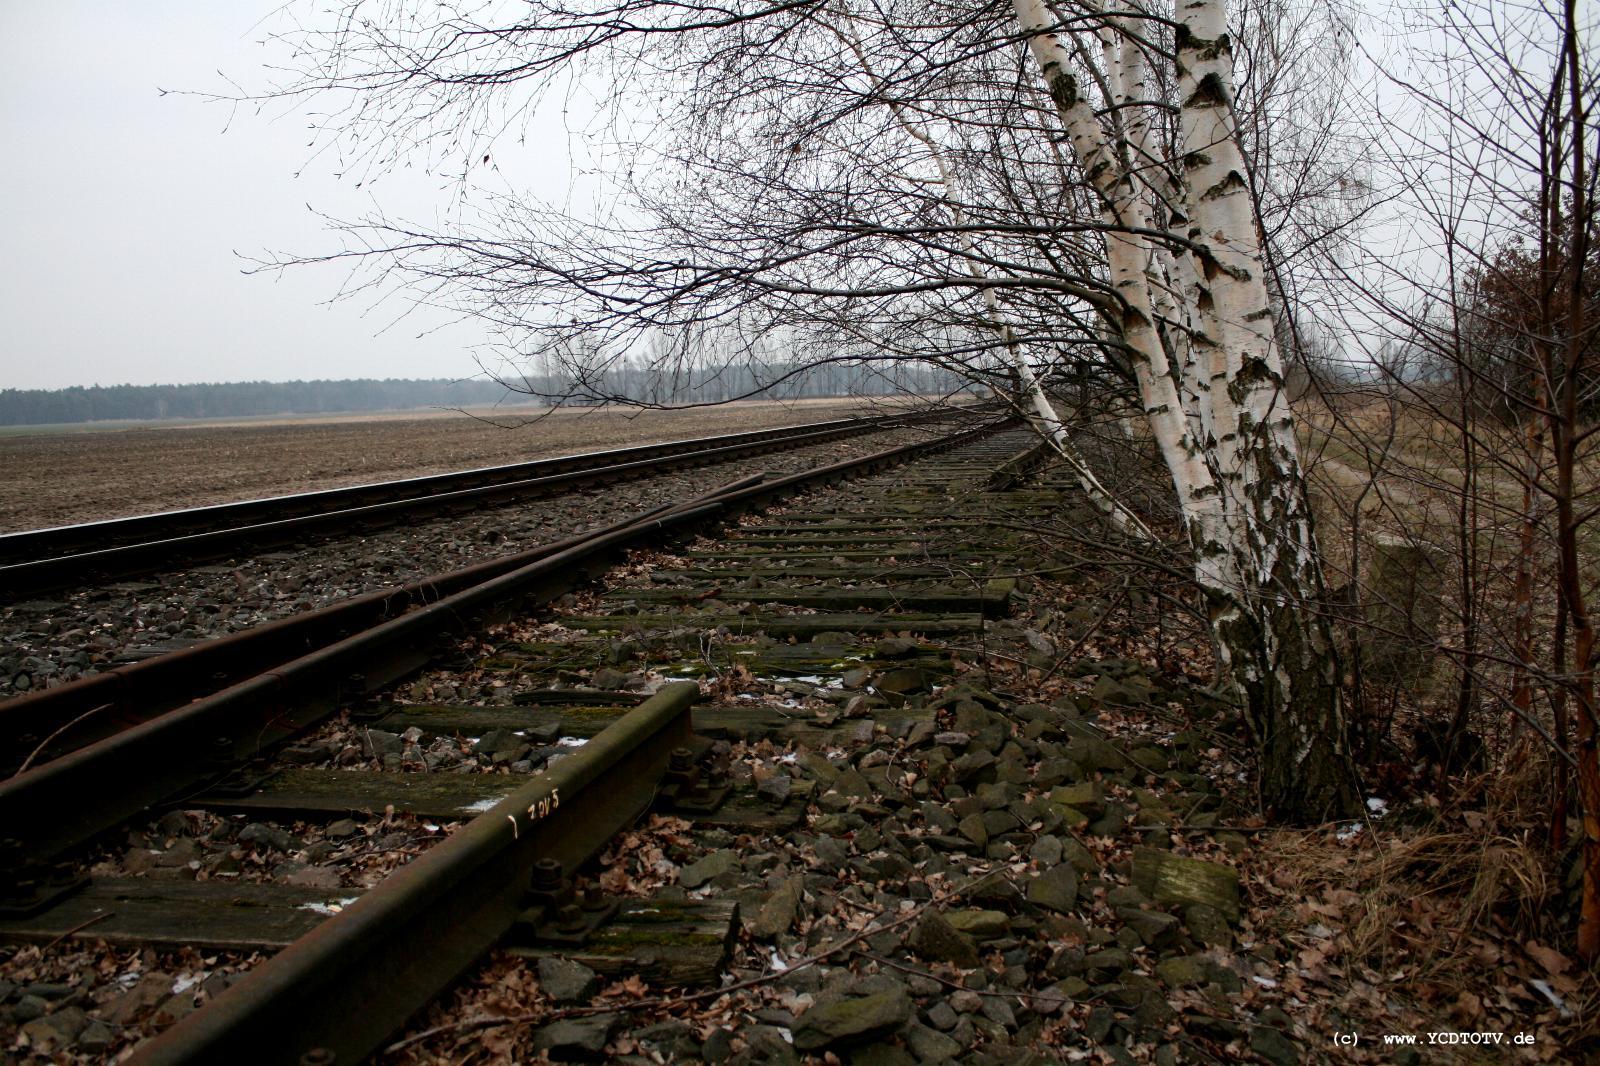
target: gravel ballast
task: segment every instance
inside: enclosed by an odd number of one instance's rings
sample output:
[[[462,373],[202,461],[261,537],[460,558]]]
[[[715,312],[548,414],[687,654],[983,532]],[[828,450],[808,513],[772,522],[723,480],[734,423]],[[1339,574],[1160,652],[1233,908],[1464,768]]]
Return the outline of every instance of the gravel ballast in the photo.
[[[0,609],[0,698],[65,682],[192,643],[488,559],[522,551],[665,504],[694,496],[753,473],[787,474],[916,441],[947,429],[907,428],[727,462],[585,492],[429,520],[357,538],[314,544],[295,551],[277,551],[9,604]]]

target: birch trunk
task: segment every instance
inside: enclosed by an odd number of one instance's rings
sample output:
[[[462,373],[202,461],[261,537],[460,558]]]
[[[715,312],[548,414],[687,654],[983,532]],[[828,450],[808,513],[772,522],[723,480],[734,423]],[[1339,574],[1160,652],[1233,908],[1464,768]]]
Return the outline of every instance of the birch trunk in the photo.
[[[1113,287],[1122,299],[1121,332],[1131,358],[1145,416],[1178,494],[1203,584],[1231,584],[1227,554],[1213,549],[1227,540],[1221,530],[1225,518],[1201,449],[1194,440],[1157,330],[1147,274],[1150,255],[1146,236],[1150,220],[1137,186],[1107,142],[1089,100],[1079,94],[1070,51],[1051,28],[1055,20],[1041,0],[1014,0],[1020,26],[1030,35],[1029,44],[1081,167],[1100,196],[1102,220],[1106,223],[1106,254]]]
[[[1357,801],[1349,758],[1337,660],[1293,422],[1286,396],[1253,204],[1233,112],[1232,54],[1223,0],[1191,0],[1179,8],[1177,71],[1181,134],[1191,240],[1202,249],[1201,304],[1212,308],[1210,398],[1222,492],[1243,536],[1229,547],[1242,580],[1239,594],[1215,601],[1213,622],[1227,670],[1244,698],[1245,713],[1261,753],[1261,790],[1265,807],[1284,816],[1309,821],[1353,812]]]
[[[1179,7],[1178,68],[1185,175],[1182,204],[1170,203],[1169,217],[1199,254],[1200,270],[1186,271],[1175,262],[1190,253],[1178,250],[1163,263],[1148,237],[1154,224],[1140,173],[1147,165],[1136,102],[1122,100],[1136,144],[1113,144],[1074,75],[1072,56],[1043,0],[1014,0],[1017,17],[1084,173],[1100,195],[1111,281],[1124,302],[1122,325],[1152,432],[1174,483],[1195,553],[1196,579],[1209,600],[1212,630],[1225,680],[1237,694],[1260,757],[1262,804],[1276,816],[1304,822],[1352,814],[1359,804],[1348,757],[1338,669],[1311,522],[1268,301],[1254,211],[1232,113],[1232,70],[1222,0],[1194,0]],[[1104,81],[1125,91],[1144,85],[1142,49],[1124,32],[1116,71]],[[1175,374],[1156,324],[1158,313],[1183,325],[1186,363]]]

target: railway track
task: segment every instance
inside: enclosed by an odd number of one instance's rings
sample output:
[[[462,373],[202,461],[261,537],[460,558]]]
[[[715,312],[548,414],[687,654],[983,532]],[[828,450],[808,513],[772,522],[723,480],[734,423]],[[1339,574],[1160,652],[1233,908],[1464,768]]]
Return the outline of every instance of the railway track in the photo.
[[[594,489],[667,472],[830,442],[951,417],[949,411],[849,419],[655,444],[413,478],[6,534],[0,534],[0,598],[17,598],[52,590],[198,564],[243,553],[256,553],[330,536],[351,536],[432,516]]]
[[[792,492],[906,462],[988,436],[987,427],[773,481],[750,478],[702,498],[489,567],[493,572],[442,576],[416,595],[436,597],[430,605],[406,612],[410,600],[377,625],[205,697],[174,686],[182,676],[216,679],[224,662],[252,670],[286,646],[281,633],[257,632],[135,665],[119,675],[103,675],[0,705],[0,717],[12,728],[4,750],[14,751],[51,725],[59,748],[33,748],[34,766],[0,784],[0,824],[18,828],[6,844],[12,879],[4,910],[20,917],[14,932],[62,921],[82,907],[102,907],[109,892],[136,930],[149,916],[134,913],[150,901],[131,901],[125,884],[84,888],[62,863],[75,848],[185,789],[194,801],[228,792],[248,800],[256,775],[230,779],[225,772],[276,741],[302,731],[340,706],[349,707],[438,654],[440,639],[512,616],[527,600],[544,601],[602,569],[618,551],[695,529]],[[559,858],[572,869],[644,808],[667,764],[667,752],[689,738],[688,710],[698,686],[681,683],[667,687],[540,779],[523,786],[544,796],[491,797],[506,781],[490,782],[491,794],[446,803],[456,816],[497,803],[527,812],[583,791],[620,797],[610,817],[595,818],[593,801],[581,804],[586,836],[577,845],[533,845],[543,834],[571,832],[555,810],[519,831],[529,842],[517,854]],[[335,611],[333,619],[292,619],[296,640],[357,625],[349,611]],[[497,817],[451,836],[450,849],[469,847],[481,832],[498,841]],[[443,915],[482,914],[485,902],[430,908]],[[97,711],[96,729],[73,736],[61,728]],[[491,882],[526,886],[531,868]],[[486,946],[480,943],[460,960],[438,964],[456,971]],[[183,906],[181,924],[192,925],[198,898]],[[437,817],[439,796],[428,811],[400,808],[415,816]],[[407,865],[405,877],[426,876],[426,866]],[[335,792],[324,797],[339,810],[349,801]],[[452,849],[431,863],[459,864]],[[230,894],[222,912],[238,909],[238,896]],[[438,970],[430,966],[431,992],[439,986]],[[574,725],[574,736],[587,737],[595,730]],[[452,774],[454,785],[483,786]],[[382,1036],[404,1018],[384,1020]],[[222,947],[247,945],[218,935]],[[505,898],[520,901],[520,886]]]
[[[787,985],[785,1004],[741,1038],[750,1063],[888,1044],[934,1062],[973,1042],[1000,1045],[1075,1019],[1069,990],[975,985],[959,971],[908,969],[906,961],[977,967],[980,943],[1004,960],[1004,980],[1050,971],[1038,954],[1069,928],[1087,855],[1073,831],[1115,834],[1141,828],[1101,789],[1148,783],[1138,814],[1154,821],[1166,789],[1198,789],[1185,818],[1218,803],[1156,745],[1117,749],[1073,711],[1032,705],[1003,718],[1001,701],[964,673],[999,641],[1019,585],[1043,562],[1046,545],[1018,528],[1091,519],[1021,431],[986,428],[773,482],[734,484],[514,571],[398,619],[456,617],[446,644],[390,629],[409,651],[351,682],[346,659],[299,677],[292,668],[215,694],[77,748],[0,785],[0,823],[24,832],[9,844],[14,871],[0,936],[58,945],[74,936],[151,949],[141,966],[195,948],[213,969],[176,992],[168,971],[143,976],[98,1011],[145,1036],[130,1062],[355,1062],[389,1045],[402,1059],[455,1031],[448,1022],[391,1043],[421,1008],[495,949],[493,967],[538,972],[549,1018],[506,1055],[580,1059],[648,1045],[665,1059],[713,1057],[686,1029],[629,1032],[625,1008],[586,1007],[597,981],[628,979],[655,988],[717,987],[735,954],[767,969],[756,985],[853,947],[887,963]],[[1175,921],[1139,912],[1116,942],[1169,950]],[[938,1013],[928,996],[951,976],[987,1012]],[[747,515],[800,490],[841,482],[774,514]],[[660,550],[743,515],[742,524],[665,556]],[[599,592],[579,587],[633,549]],[[873,916],[842,925],[825,914],[843,907]],[[1125,994],[1142,1010],[1149,992],[1128,976]],[[227,749],[205,753],[215,729],[232,729]],[[924,974],[913,989],[891,977],[893,967]],[[126,848],[107,831],[133,825]],[[81,883],[85,846],[95,861]]]
[[[291,549],[238,556],[198,566],[177,563],[157,576],[84,586],[7,602],[0,595],[0,699],[50,688],[99,673],[117,672],[138,662],[333,605],[421,584],[441,574],[487,564],[568,538],[574,530],[590,530],[705,493],[728,481],[759,472],[780,476],[939,434],[944,427],[932,423],[812,444],[791,444],[778,451],[663,473],[604,488],[576,490],[520,506],[490,508],[408,521],[392,528],[297,545]]]

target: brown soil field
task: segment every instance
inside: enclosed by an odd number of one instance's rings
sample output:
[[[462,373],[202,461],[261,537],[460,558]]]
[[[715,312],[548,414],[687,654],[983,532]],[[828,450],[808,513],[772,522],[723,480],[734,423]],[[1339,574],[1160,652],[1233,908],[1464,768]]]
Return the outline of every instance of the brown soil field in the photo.
[[[493,421],[457,412],[356,415],[236,423],[174,424],[0,436],[0,532],[28,529],[486,466],[649,443],[819,421],[872,412],[859,400],[810,400],[791,403],[749,402],[685,411],[646,411],[592,408],[544,412],[492,412]]]

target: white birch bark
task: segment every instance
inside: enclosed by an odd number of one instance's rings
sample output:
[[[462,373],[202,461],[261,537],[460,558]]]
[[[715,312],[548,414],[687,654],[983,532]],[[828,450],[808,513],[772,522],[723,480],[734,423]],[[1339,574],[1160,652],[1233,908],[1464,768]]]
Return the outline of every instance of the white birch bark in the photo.
[[[1144,233],[1150,229],[1149,213],[1137,181],[1125,168],[1073,74],[1071,51],[1052,29],[1055,20],[1042,0],[1013,0],[1019,24],[1027,35],[1030,50],[1042,74],[1080,166],[1100,196],[1108,266],[1113,287],[1123,301],[1122,333],[1131,355],[1145,416],[1174,485],[1197,557],[1196,574],[1203,586],[1230,593],[1238,588],[1232,559],[1225,547],[1229,540],[1227,515],[1201,446],[1195,439],[1155,322],[1155,311],[1147,272],[1152,250]]]
[[[1247,494],[1258,471],[1239,457],[1256,440],[1269,444],[1280,460],[1279,474],[1298,479],[1300,473],[1292,417],[1282,386],[1283,377],[1268,293],[1262,272],[1262,254],[1251,195],[1233,116],[1231,55],[1222,0],[1191,0],[1183,5],[1178,86],[1191,240],[1204,248],[1208,259],[1200,282],[1214,310],[1211,325],[1213,381],[1228,387],[1213,390],[1213,415],[1218,427],[1223,467],[1242,480],[1230,488],[1237,499]]]
[[[1162,333],[1192,435],[1203,448],[1210,449],[1216,437],[1209,390],[1211,372],[1198,356],[1194,336],[1205,331],[1192,258],[1165,245],[1154,244],[1147,269],[1153,309],[1165,328]],[[1148,103],[1148,64],[1134,33],[1133,18],[1125,15],[1107,21],[1121,32],[1114,35],[1119,42],[1116,58],[1120,73],[1113,83],[1124,87],[1116,101],[1117,113],[1125,117],[1127,166],[1152,207],[1164,212],[1167,224],[1183,220],[1184,189],[1149,146],[1151,124]],[[1136,2],[1132,10],[1142,10]]]
[[[1211,378],[1206,394],[1211,406],[1220,488],[1227,509],[1243,521],[1242,535],[1233,545],[1243,591],[1213,619],[1224,664],[1246,694],[1246,718],[1262,754],[1263,790],[1279,807],[1296,807],[1301,816],[1351,807],[1353,782],[1346,776],[1345,728],[1339,679],[1292,414],[1286,398],[1255,213],[1233,111],[1232,53],[1224,0],[1182,0],[1176,37],[1180,131],[1191,239],[1202,254],[1199,305],[1211,309],[1197,345],[1209,349]]]
[[[1350,811],[1356,802],[1344,755],[1344,727],[1331,634],[1321,608],[1321,578],[1265,288],[1254,211],[1232,113],[1232,74],[1223,0],[1179,0],[1178,67],[1184,177],[1162,190],[1144,176],[1150,155],[1134,92],[1145,93],[1144,51],[1128,31],[1134,15],[1107,16],[1106,23],[1121,30],[1121,47],[1100,49],[1117,67],[1101,79],[1127,138],[1116,144],[1080,90],[1073,71],[1073,49],[1063,44],[1045,0],[1013,0],[1018,18],[1082,169],[1101,197],[1109,272],[1124,305],[1123,325],[1153,436],[1172,476],[1194,546],[1196,579],[1211,601],[1212,630],[1225,676],[1239,694],[1261,758],[1263,797],[1270,809],[1304,820]],[[1151,202],[1160,203],[1198,253],[1156,248],[1146,235],[1154,230]],[[1179,362],[1173,366],[1156,326],[1160,315]]]

